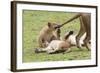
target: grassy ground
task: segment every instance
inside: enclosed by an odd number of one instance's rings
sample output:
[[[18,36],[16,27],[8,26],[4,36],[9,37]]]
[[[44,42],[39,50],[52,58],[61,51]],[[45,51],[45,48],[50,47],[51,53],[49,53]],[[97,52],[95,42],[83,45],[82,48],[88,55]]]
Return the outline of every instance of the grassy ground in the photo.
[[[34,11],[24,10],[23,13],[23,62],[31,62],[46,61],[58,61],[73,60],[77,60],[90,59],[91,55],[89,50],[88,52],[86,48],[83,48],[83,51],[79,51],[79,49],[75,47],[72,48],[72,52],[64,54],[61,53],[57,54],[49,55],[45,53],[35,54],[34,52],[34,48],[37,48],[38,47],[37,40],[37,36],[38,36],[40,31],[48,22],[52,22],[59,23],[59,24],[63,23],[76,14],[74,13],[58,12],[42,11]],[[76,20],[67,24],[62,28],[61,29],[61,36],[65,35],[63,34],[71,30],[74,30],[76,34],[79,30],[79,19],[76,19]]]

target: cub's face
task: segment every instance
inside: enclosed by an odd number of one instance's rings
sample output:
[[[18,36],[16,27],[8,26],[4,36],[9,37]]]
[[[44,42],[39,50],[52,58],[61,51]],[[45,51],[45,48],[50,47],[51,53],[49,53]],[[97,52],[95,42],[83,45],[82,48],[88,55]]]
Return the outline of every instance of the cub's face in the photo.
[[[48,22],[48,26],[50,29],[51,30],[56,30],[56,28],[55,27],[59,24],[53,23]]]

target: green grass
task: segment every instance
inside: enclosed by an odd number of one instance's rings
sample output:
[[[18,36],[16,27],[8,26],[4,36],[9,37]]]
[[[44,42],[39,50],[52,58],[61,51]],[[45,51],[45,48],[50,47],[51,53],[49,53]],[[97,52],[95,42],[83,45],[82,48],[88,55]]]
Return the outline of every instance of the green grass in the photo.
[[[44,11],[34,11],[24,10],[23,13],[23,62],[31,62],[46,61],[59,61],[74,60],[79,60],[90,59],[91,57],[90,51],[87,51],[86,47],[85,49],[84,47],[83,51],[79,51],[79,49],[75,47],[72,48],[72,52],[64,54],[61,53],[57,54],[53,54],[51,55],[44,53],[35,54],[34,52],[34,48],[38,48],[37,37],[38,36],[41,29],[49,22],[54,22],[59,24],[63,23],[76,14],[74,13],[60,12]],[[67,32],[71,30],[74,30],[75,31],[75,35],[79,30],[80,26],[79,25],[80,21],[79,23],[79,19],[78,19],[74,20],[74,21],[67,24],[62,28],[61,29],[61,36],[62,36]]]

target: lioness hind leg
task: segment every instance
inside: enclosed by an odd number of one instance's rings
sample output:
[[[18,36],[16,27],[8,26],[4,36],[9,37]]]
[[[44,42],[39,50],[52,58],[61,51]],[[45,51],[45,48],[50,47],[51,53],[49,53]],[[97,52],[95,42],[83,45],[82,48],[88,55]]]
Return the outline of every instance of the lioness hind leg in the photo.
[[[81,37],[84,33],[85,32],[80,32],[82,33],[78,32],[80,33],[76,36],[76,43],[77,47],[81,49],[81,47],[79,42]]]
[[[90,46],[89,41],[90,39],[88,35],[87,35],[85,39],[84,38],[84,43],[86,47],[88,50],[89,51],[90,50]]]
[[[76,43],[77,47],[81,49],[81,47],[79,42],[81,37],[82,37],[85,32],[85,30],[83,22],[82,17],[78,18],[80,19],[80,29],[78,35],[76,37]]]

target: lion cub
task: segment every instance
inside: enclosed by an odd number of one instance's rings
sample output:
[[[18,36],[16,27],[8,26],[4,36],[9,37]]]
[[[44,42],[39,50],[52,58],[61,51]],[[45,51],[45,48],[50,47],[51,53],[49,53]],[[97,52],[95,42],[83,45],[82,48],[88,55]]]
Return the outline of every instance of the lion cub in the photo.
[[[52,40],[46,48],[42,48],[41,50],[41,48],[37,48],[35,49],[35,53],[46,52],[49,54],[57,53],[64,52],[62,53],[66,52],[69,52],[70,51],[70,47],[73,45],[69,42],[71,41],[67,41],[69,38],[73,33],[73,31],[71,31],[65,36],[64,40]]]
[[[54,27],[58,25],[56,23],[52,23],[48,22],[49,23],[45,26],[43,28],[40,32],[38,37],[38,41],[39,47],[43,48],[47,47],[49,43],[53,40],[59,40],[60,38],[60,29]]]

